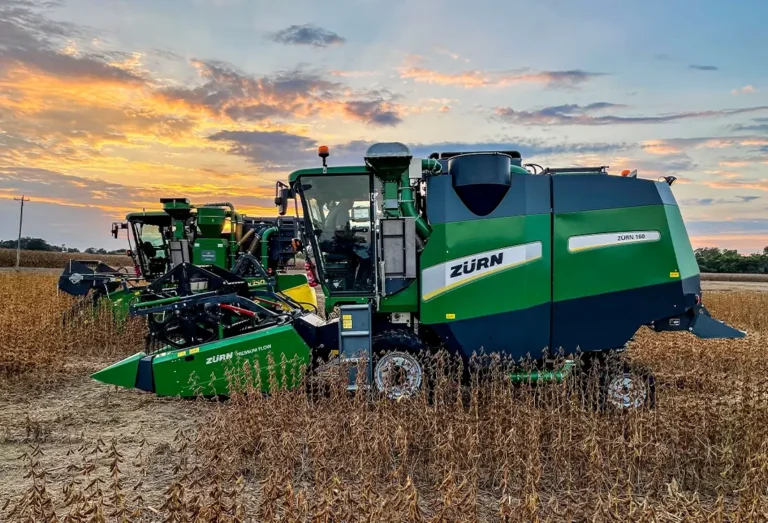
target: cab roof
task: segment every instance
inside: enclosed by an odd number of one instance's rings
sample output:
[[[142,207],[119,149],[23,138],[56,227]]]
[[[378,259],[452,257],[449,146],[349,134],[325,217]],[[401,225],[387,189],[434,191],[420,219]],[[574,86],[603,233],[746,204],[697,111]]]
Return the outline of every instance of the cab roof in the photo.
[[[369,173],[368,167],[364,165],[360,165],[358,166],[341,166],[327,167],[326,172],[323,172],[323,167],[302,169],[292,172],[289,176],[289,183],[294,183],[300,176],[320,176]]]
[[[144,212],[137,212],[126,214],[126,220],[154,224],[163,224],[171,222],[171,216],[164,211],[148,211]]]

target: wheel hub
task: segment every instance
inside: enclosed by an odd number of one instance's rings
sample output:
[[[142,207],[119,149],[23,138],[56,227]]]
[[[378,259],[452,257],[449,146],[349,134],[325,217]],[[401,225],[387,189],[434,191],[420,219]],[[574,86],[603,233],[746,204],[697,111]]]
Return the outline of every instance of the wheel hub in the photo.
[[[385,394],[389,399],[398,400],[409,397],[417,393],[421,386],[423,378],[423,372],[420,364],[413,355],[402,352],[391,352],[380,358],[374,370],[374,379],[377,389]]]
[[[645,404],[647,397],[647,391],[640,380],[627,373],[622,375],[613,377],[609,383],[607,389],[607,400],[614,406],[620,409],[634,409],[639,408]]]

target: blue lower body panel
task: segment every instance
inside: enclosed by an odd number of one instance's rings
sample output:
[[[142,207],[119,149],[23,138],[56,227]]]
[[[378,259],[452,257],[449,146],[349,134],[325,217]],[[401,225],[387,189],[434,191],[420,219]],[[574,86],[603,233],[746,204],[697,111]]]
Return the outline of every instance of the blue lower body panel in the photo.
[[[623,348],[639,328],[652,322],[681,315],[696,304],[696,296],[700,294],[700,278],[696,276],[684,280],[657,285],[545,304],[526,309],[482,317],[430,325],[447,349],[460,353],[466,360],[474,354],[497,352],[505,356],[518,360],[528,357],[538,359],[547,351],[551,355],[601,351]]]
[[[517,359],[524,358],[529,352],[532,358],[539,358],[549,345],[551,304],[545,303],[534,307],[487,316],[430,325],[447,349],[460,353],[466,360],[474,354],[497,352],[505,356]]]

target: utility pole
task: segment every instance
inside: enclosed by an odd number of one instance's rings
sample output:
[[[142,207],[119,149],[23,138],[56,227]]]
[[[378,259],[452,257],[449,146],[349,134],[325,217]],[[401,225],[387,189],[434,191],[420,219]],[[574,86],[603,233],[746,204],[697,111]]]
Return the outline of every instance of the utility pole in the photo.
[[[19,269],[20,257],[20,251],[22,230],[23,216],[23,211],[24,203],[31,200],[25,198],[25,195],[23,195],[22,198],[14,198],[14,200],[20,202],[20,214],[19,229],[17,246],[16,269],[17,270]]]

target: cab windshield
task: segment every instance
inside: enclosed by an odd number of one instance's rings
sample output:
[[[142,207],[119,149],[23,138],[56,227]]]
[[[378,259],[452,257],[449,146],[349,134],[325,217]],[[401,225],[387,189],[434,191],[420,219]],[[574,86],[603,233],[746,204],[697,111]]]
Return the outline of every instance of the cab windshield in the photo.
[[[156,225],[147,224],[143,224],[139,226],[142,243],[147,242],[156,248],[161,247],[164,245],[163,238],[160,227]]]
[[[301,195],[304,208],[307,230],[310,234],[319,276],[332,292],[371,292],[373,288],[373,257],[371,228],[371,178],[369,174],[354,175],[339,175],[307,176],[301,178]]]
[[[132,225],[134,229],[134,237],[136,241],[136,249],[144,276],[148,278],[153,278],[165,273],[168,268],[167,250],[164,236],[169,226],[144,223],[137,221],[133,221]]]

